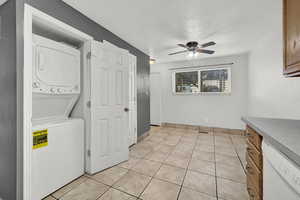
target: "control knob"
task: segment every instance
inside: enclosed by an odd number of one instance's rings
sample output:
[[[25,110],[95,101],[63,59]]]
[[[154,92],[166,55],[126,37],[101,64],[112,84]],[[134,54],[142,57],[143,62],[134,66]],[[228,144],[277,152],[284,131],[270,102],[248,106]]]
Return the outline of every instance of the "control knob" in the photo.
[[[39,88],[40,85],[39,82],[34,82],[33,84],[33,88]]]
[[[51,87],[50,92],[55,93],[55,89],[53,87],[52,89]]]

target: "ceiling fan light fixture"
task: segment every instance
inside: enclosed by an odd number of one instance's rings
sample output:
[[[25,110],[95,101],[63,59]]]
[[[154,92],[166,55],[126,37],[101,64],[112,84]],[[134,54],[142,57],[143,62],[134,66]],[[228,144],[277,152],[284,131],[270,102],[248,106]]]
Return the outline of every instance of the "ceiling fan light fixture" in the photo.
[[[184,48],[186,50],[179,51],[172,53],[169,54],[170,56],[184,53],[188,53],[188,57],[197,57],[200,53],[209,54],[213,54],[216,52],[212,50],[208,50],[204,49],[204,48],[216,45],[217,44],[213,41],[209,42],[199,45],[198,42],[194,41],[191,41],[185,44],[176,44],[180,47]]]
[[[152,58],[149,60],[150,65],[153,64],[155,64],[156,60]]]
[[[188,57],[192,58],[197,57],[198,57],[199,53],[195,51],[190,51],[188,55]]]

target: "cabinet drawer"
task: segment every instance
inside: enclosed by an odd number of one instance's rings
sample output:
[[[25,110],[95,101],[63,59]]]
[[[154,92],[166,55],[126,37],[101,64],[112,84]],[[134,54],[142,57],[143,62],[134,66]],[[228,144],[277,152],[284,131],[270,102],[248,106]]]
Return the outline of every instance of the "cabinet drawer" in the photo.
[[[262,172],[256,167],[254,163],[250,157],[247,157],[246,160],[247,160],[246,171],[247,175],[247,179],[250,179],[253,184],[254,187],[256,191],[260,194],[262,193]]]
[[[252,179],[247,179],[247,189],[249,196],[249,200],[260,200],[262,199],[262,195],[257,192],[252,181],[250,180]]]
[[[254,163],[255,163],[256,167],[260,170],[262,169],[262,155],[260,151],[259,151],[248,141],[247,151],[247,155],[246,156],[251,158]]]
[[[247,127],[247,138],[249,142],[253,144],[256,148],[260,150],[261,148],[262,138],[258,133],[248,126]]]

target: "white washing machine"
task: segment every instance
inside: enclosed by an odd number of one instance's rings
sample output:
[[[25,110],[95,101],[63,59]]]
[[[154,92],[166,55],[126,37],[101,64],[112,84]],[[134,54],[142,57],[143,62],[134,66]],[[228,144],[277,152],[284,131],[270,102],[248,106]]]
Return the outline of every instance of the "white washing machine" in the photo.
[[[33,141],[32,152],[32,200],[39,200],[50,194],[80,176],[84,173],[84,120],[77,118],[68,118],[71,112],[80,95],[80,51],[72,47],[37,35],[33,35],[33,102],[32,123],[33,127],[32,134]]]

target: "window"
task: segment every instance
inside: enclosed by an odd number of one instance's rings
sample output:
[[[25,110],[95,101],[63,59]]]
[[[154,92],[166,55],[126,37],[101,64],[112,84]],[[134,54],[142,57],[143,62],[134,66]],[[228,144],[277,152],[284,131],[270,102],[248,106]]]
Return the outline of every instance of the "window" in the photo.
[[[173,91],[177,94],[183,94],[206,93],[231,93],[231,73],[230,68],[213,68],[211,69],[202,69],[190,71],[179,71],[174,73],[173,84],[174,89]]]
[[[230,93],[230,89],[229,86],[230,86],[228,77],[229,73],[228,74],[228,69],[219,69],[217,70],[206,70],[200,71],[201,83],[201,92],[211,92],[226,93]]]
[[[180,72],[176,73],[175,77],[176,85],[176,93],[198,93],[199,91],[199,82],[198,71],[193,71],[189,72]]]

